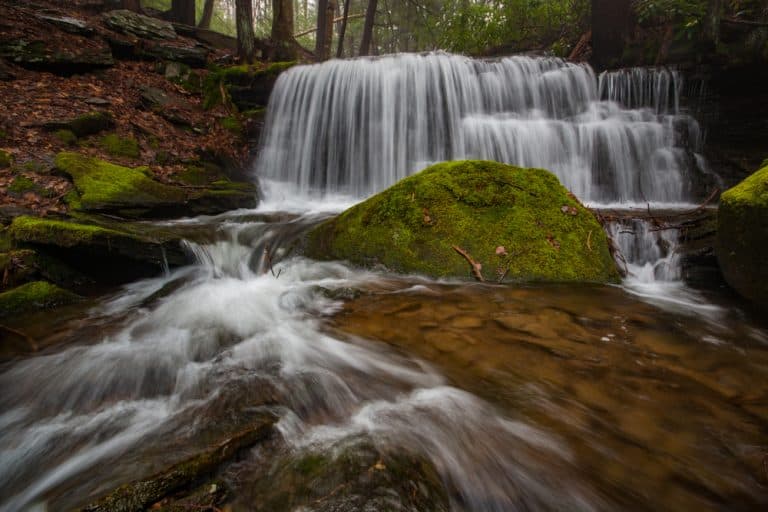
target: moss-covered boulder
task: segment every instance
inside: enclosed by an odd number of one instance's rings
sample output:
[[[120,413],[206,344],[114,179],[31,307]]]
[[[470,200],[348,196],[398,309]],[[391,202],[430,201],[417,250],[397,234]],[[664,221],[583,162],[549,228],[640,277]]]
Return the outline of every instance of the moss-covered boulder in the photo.
[[[382,265],[397,272],[426,274],[435,277],[467,277],[480,275],[489,281],[566,281],[615,282],[620,278],[608,247],[607,237],[595,216],[564,188],[552,173],[538,169],[524,169],[489,161],[461,161],[438,164],[404,180],[310,231],[307,246],[308,255],[322,259],[342,259],[368,267]]]
[[[258,199],[257,189],[253,184],[223,181],[214,182],[203,188],[184,187],[164,184],[153,179],[150,170],[146,167],[129,168],[76,153],[64,152],[57,155],[55,162],[57,169],[71,177],[75,186],[75,192],[66,198],[72,209],[88,212],[110,212],[126,217],[138,217],[187,216],[203,214],[214,214],[233,209],[255,207]]]
[[[42,281],[38,281],[25,284],[0,294],[0,318],[23,313],[44,309],[52,308],[58,306],[72,303],[80,300],[80,297],[68,291],[62,289],[52,284]]]
[[[720,199],[716,245],[716,252],[719,265],[726,280],[738,293],[764,307],[768,307],[768,166],[765,166],[734,187],[723,193]]]
[[[14,219],[8,231],[16,244],[33,248],[42,254],[62,262],[76,271],[92,278],[99,282],[116,283],[126,282],[139,277],[157,275],[166,265],[179,266],[189,263],[190,259],[180,246],[180,239],[172,235],[154,232],[147,228],[130,230],[117,223],[111,226],[89,223],[21,216]]]

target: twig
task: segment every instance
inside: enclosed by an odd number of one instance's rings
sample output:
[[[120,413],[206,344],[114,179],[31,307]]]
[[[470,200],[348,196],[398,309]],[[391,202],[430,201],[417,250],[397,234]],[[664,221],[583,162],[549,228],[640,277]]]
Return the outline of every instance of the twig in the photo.
[[[272,261],[272,257],[269,250],[269,245],[267,244],[264,249],[265,261],[268,265],[268,269],[275,278],[279,278],[282,269],[279,269],[277,274],[275,274],[273,267]],[[266,270],[263,272],[265,273],[268,271]]]
[[[587,241],[587,246],[590,252],[592,252],[591,239],[592,234],[592,230],[590,230],[588,234]]]
[[[466,260],[470,264],[472,271],[473,276],[480,282],[485,282],[481,272],[482,265],[474,260],[466,251],[456,245],[452,245],[452,248]]]

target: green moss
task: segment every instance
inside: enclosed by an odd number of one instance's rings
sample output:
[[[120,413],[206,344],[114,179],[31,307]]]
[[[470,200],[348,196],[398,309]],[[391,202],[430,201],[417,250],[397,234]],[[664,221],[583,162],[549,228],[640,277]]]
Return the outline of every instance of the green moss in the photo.
[[[13,162],[13,158],[8,152],[1,150],[0,151],[0,169],[5,168],[7,168],[11,166]]]
[[[768,309],[768,266],[765,261],[768,250],[768,164],[721,195],[718,216],[718,223],[716,243],[716,252],[719,264],[726,281],[743,296],[754,301]]]
[[[236,116],[229,116],[221,119],[220,122],[223,127],[228,130],[232,133],[238,136],[242,136],[243,131],[243,127],[240,119]]]
[[[620,277],[608,249],[607,237],[594,215],[577,201],[550,172],[538,169],[524,169],[487,161],[461,161],[438,164],[406,179],[316,228],[309,235],[308,252],[311,256],[326,259],[345,259],[364,266],[380,264],[399,272],[420,273],[436,277],[469,277],[470,266],[451,246],[458,246],[483,265],[482,272],[486,280],[494,281],[504,272],[509,280],[581,281],[614,282]],[[500,246],[506,254],[496,254]]]
[[[61,129],[54,132],[54,136],[66,145],[73,146],[77,143],[77,137],[73,131],[66,129]]]
[[[31,192],[40,193],[42,189],[39,185],[27,177],[23,175],[17,175],[14,179],[8,188],[8,192],[15,195],[23,195],[24,193]]]
[[[76,118],[66,123],[67,126],[65,128],[70,130],[78,137],[82,137],[95,134],[107,129],[114,125],[111,115],[106,112],[96,111],[76,117]]]
[[[273,63],[263,68],[257,65],[243,65],[215,68],[210,71],[203,82],[202,89],[204,99],[203,104],[204,108],[209,109],[223,103],[222,90],[228,95],[228,87],[233,84],[245,86],[258,80],[275,78],[284,71],[296,65],[295,61]]]
[[[21,216],[14,219],[9,228],[11,237],[16,241],[52,245],[63,247],[71,247],[87,243],[98,237],[119,237],[125,234],[97,226],[57,220],[25,216]]]
[[[79,196],[76,204],[70,202],[71,206],[86,210],[100,210],[127,206],[154,206],[169,203],[183,202],[187,195],[183,190],[156,182],[148,177],[151,173],[147,167],[130,168],[117,165],[101,160],[74,153],[63,152],[57,155],[55,162],[57,168],[71,176]]]
[[[121,137],[116,134],[109,134],[100,139],[100,146],[111,156],[131,158],[138,158],[140,155],[138,143],[133,137]]]
[[[47,282],[41,281],[27,283],[11,290],[0,294],[0,317],[4,317],[25,312],[49,308],[74,302],[80,300],[80,297]]]
[[[210,177],[207,171],[203,166],[191,165],[177,175],[177,179],[185,184],[195,186],[202,186],[207,185],[210,181]]]

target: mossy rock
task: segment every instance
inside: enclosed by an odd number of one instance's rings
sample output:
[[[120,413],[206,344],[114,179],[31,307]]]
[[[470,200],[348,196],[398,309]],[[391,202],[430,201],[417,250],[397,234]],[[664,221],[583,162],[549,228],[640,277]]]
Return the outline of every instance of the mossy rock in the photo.
[[[315,228],[308,236],[307,255],[321,259],[342,259],[367,267],[382,265],[393,271],[443,277],[471,278],[469,262],[453,248],[460,249],[481,266],[484,280],[497,281],[503,275],[507,281],[562,281],[617,282],[620,278],[603,229],[592,213],[565,189],[551,172],[539,169],[525,169],[488,161],[459,161],[438,164],[404,180]]]
[[[717,259],[724,277],[728,283],[732,287],[742,296],[753,301],[764,308],[768,307],[768,166],[765,166],[734,187],[724,192],[720,199],[716,245]]]
[[[91,277],[99,282],[116,283],[126,282],[139,277],[157,275],[166,265],[179,266],[190,263],[190,259],[180,246],[180,238],[162,233],[153,233],[148,228],[132,230],[123,229],[121,223],[115,222],[112,226],[89,223],[21,216],[14,219],[9,228],[10,235],[17,245],[31,247],[73,269],[76,273]]]
[[[43,127],[49,131],[55,132],[61,130],[69,130],[77,137],[83,137],[96,134],[111,128],[115,125],[111,115],[107,112],[96,111],[90,113],[84,114],[68,120],[56,120],[45,123]]]
[[[65,145],[72,146],[76,145],[78,139],[74,132],[68,129],[62,129],[54,132],[54,136]]]
[[[222,126],[233,134],[239,137],[243,135],[243,127],[241,122],[238,117],[233,115],[234,116],[228,116],[221,119],[220,122]]]
[[[203,84],[204,108],[209,109],[221,104],[223,100],[230,101],[242,111],[266,106],[270,95],[278,76],[284,71],[296,65],[295,61],[273,63],[265,67],[246,65],[233,66],[215,69],[208,74]],[[228,97],[222,99],[222,89]]]
[[[322,450],[317,448],[303,452],[294,451],[274,461],[266,476],[258,479],[254,489],[250,489],[232,505],[235,510],[252,509],[259,511],[294,510],[311,510],[315,512],[349,512],[379,510],[405,510],[417,512],[447,512],[450,508],[446,490],[436,469],[427,459],[405,452],[388,452],[377,449],[368,437],[360,436],[339,442]]]
[[[69,197],[70,205],[79,210],[88,211],[111,211],[148,209],[184,203],[186,196],[184,190],[163,184],[151,179],[149,169],[145,167],[131,168],[125,167],[75,153],[64,152],[57,155],[55,162],[57,168],[72,178],[79,197]]]
[[[13,163],[13,158],[11,154],[5,151],[1,150],[0,151],[0,169],[2,169],[10,167]]]
[[[100,143],[101,148],[105,150],[109,155],[119,157],[135,159],[140,156],[140,152],[138,142],[133,137],[122,137],[116,134],[108,134],[101,138]]]
[[[46,309],[75,302],[82,298],[72,293],[47,282],[41,281],[35,281],[20,286],[6,292],[0,293],[0,318],[18,314],[25,313],[42,309]]]

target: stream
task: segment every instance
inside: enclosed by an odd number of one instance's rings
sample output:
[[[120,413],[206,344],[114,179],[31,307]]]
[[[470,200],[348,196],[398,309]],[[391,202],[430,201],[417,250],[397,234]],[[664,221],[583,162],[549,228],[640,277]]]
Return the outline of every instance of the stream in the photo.
[[[308,228],[433,161],[445,158],[482,157],[551,168],[575,194],[596,208],[663,205],[684,210],[701,198],[689,182],[715,180],[698,152],[702,143],[696,121],[680,107],[678,76],[666,70],[640,70],[597,77],[590,68],[551,59],[516,58],[487,63],[439,53],[301,66],[282,75],[275,89],[255,169],[265,194],[259,209],[162,223],[196,228],[206,236],[184,243],[198,263],[133,283],[88,304],[25,319],[44,349],[0,364],[0,512],[63,510],[84,506],[119,485],[152,474],[244,429],[265,413],[277,418],[278,439],[248,451],[223,469],[231,510],[756,510],[768,506],[768,338],[768,325],[722,287],[695,287],[683,281],[675,232],[653,230],[645,223],[607,225],[626,260],[628,274],[622,285],[484,284],[406,276],[305,259],[295,249]],[[371,122],[339,102],[367,104]],[[424,119],[414,104],[436,105]],[[323,112],[336,112],[333,122],[318,124]]]

